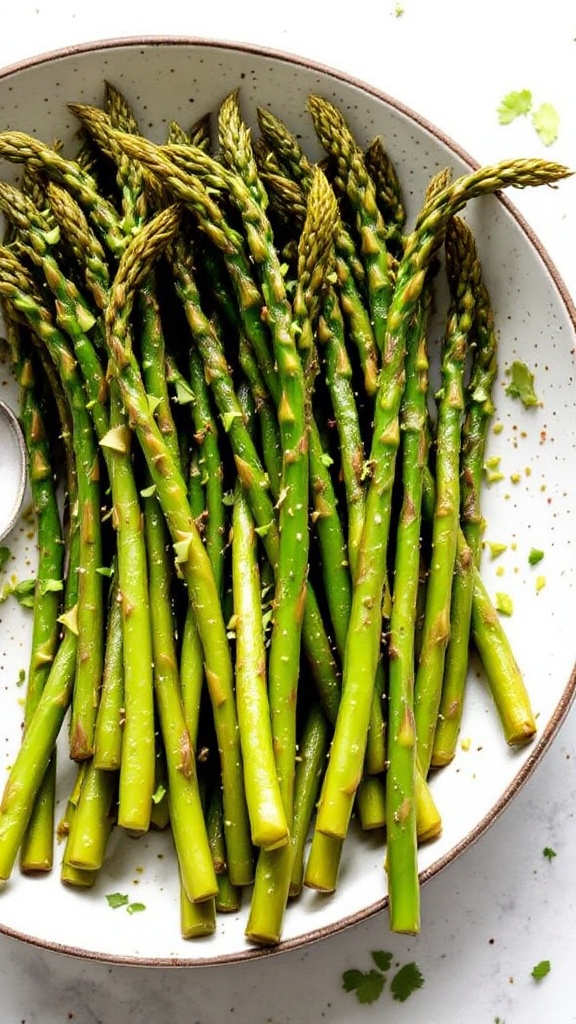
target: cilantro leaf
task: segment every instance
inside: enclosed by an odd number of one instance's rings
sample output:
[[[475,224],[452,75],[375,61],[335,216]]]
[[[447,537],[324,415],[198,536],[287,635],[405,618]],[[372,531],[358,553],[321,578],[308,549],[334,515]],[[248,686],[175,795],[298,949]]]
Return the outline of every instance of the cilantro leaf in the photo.
[[[532,113],[532,123],[537,133],[544,145],[549,146],[558,138],[560,122],[559,114],[555,107],[549,103],[543,103]]]
[[[547,846],[543,850],[543,855],[551,862],[553,858],[557,857],[556,851],[551,848]]]
[[[415,991],[423,987],[424,983],[424,979],[415,962],[409,962],[401,967],[392,978],[390,987],[393,998],[397,1001],[402,1002],[406,1001]]]
[[[371,953],[373,959],[377,967],[383,972],[389,971],[393,958],[393,954],[382,950],[376,950]]]
[[[10,549],[6,546],[0,546],[0,571],[2,570],[10,558],[11,554]]]
[[[353,969],[344,972],[343,977],[343,988],[348,992],[354,991],[356,995],[358,1002],[362,1004],[370,1004],[377,1000],[383,989],[385,982],[385,976],[379,971],[373,969],[366,972]]]
[[[21,606],[27,608],[33,608],[34,604],[34,594],[36,585],[36,581],[33,579],[29,579],[17,583],[14,588],[13,593]]]
[[[111,908],[116,909],[120,907],[127,906],[129,902],[128,896],[126,894],[122,894],[118,892],[106,894],[106,899],[108,903]]]
[[[129,914],[133,914],[139,912],[146,911],[146,905],[142,903],[138,902],[134,902],[128,904],[126,909]]]
[[[342,982],[343,988],[347,993],[355,990],[361,982],[364,973],[356,969],[349,969],[344,972],[342,976]]]
[[[535,980],[540,980],[547,976],[550,972],[551,968],[551,964],[549,960],[543,960],[536,964],[532,970],[531,975]]]
[[[535,406],[539,405],[539,401],[535,392],[534,385],[534,376],[526,364],[516,359],[511,365],[506,372],[511,379],[505,389],[506,394],[514,398],[519,398],[525,407]]]
[[[526,90],[512,91],[504,96],[497,110],[499,123],[503,125],[509,124],[519,116],[525,115],[530,111],[532,104],[532,95],[530,91]]]

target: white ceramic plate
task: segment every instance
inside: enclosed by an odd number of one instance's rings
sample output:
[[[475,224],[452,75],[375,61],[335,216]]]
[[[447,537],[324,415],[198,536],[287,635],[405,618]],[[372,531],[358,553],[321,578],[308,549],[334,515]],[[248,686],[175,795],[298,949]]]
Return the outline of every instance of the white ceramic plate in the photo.
[[[475,231],[500,330],[500,376],[496,389],[497,417],[504,429],[490,438],[490,455],[500,456],[504,481],[485,489],[486,538],[509,546],[499,561],[484,560],[483,576],[491,592],[505,589],[514,599],[514,613],[505,623],[538,716],[537,741],[519,752],[507,748],[481,677],[471,677],[462,732],[469,749],[459,749],[455,762],[433,778],[433,792],[443,817],[443,836],[420,850],[421,877],[428,880],[482,834],[526,780],[554,736],[573,698],[576,646],[573,618],[576,596],[576,420],[573,395],[574,351],[576,346],[574,309],[548,257],[507,199],[489,198],[474,203],[466,214]],[[103,79],[117,85],[132,102],[144,133],[161,140],[171,117],[189,125],[239,85],[246,117],[253,122],[255,104],[267,104],[299,132],[311,155],[317,155],[304,105],[309,92],[322,92],[342,109],[361,142],[381,133],[398,170],[412,218],[432,173],[449,165],[457,175],[475,164],[458,146],[397,101],[329,69],[277,53],[198,40],[147,39],[104,42],[46,56],[0,73],[0,125],[38,134],[44,140],[73,144],[76,126],[66,107],[67,101],[101,102]],[[77,893],[61,886],[57,867],[49,877],[21,878],[17,870],[0,897],[0,930],[29,942],[76,955],[124,963],[190,965],[237,960],[264,954],[247,945],[244,935],[245,913],[220,918],[216,936],[192,942],[180,939],[177,874],[169,838],[160,834],[134,840],[115,834],[101,879],[92,891]],[[337,893],[327,898],[307,892],[288,908],[283,940],[273,953],[319,938],[383,909],[387,897],[380,838],[347,843]],[[18,743],[21,715],[18,672],[27,666],[29,616],[10,601],[0,607],[0,774],[9,767]],[[506,367],[518,357],[533,369],[541,405],[528,411],[504,393]],[[9,539],[19,574],[30,575],[36,559],[29,521],[24,517]],[[117,890],[146,905],[146,911],[132,916],[109,907],[104,895]],[[6,367],[0,367],[2,396],[16,403],[16,392]],[[536,569],[527,562],[531,547],[543,549],[545,557]],[[61,795],[68,793],[72,772],[62,765]],[[547,197],[550,204],[562,204],[562,186]],[[0,167],[1,176],[12,177],[16,172],[8,165]],[[546,585],[537,593],[536,575],[545,575]]]

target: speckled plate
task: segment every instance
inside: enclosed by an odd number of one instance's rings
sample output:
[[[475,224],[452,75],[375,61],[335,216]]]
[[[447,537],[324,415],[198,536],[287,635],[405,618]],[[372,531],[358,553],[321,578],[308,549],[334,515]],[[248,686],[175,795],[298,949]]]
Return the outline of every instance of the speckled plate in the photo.
[[[0,541],[4,540],[15,527],[22,507],[26,485],[26,448],[22,429],[16,412],[6,402],[0,401],[0,479],[3,485],[2,500],[0,504]]]
[[[460,748],[453,764],[432,778],[433,792],[443,817],[442,837],[421,849],[421,878],[430,879],[480,836],[512,798],[540,760],[569,707],[574,692],[576,572],[576,420],[573,393],[575,322],[573,306],[548,256],[507,199],[489,198],[473,203],[467,215],[475,231],[495,309],[500,336],[500,376],[496,389],[496,418],[502,429],[490,437],[489,455],[500,459],[501,480],[485,490],[486,539],[508,546],[499,560],[484,559],[483,576],[490,591],[506,590],[515,606],[505,624],[538,715],[538,737],[529,747],[513,752],[506,745],[481,675],[471,673]],[[77,128],[66,107],[67,101],[101,102],[103,80],[116,84],[131,100],[144,133],[161,140],[172,117],[189,125],[239,85],[247,119],[254,121],[255,104],[268,105],[286,120],[316,156],[305,106],[308,93],[321,92],[340,106],[362,142],[382,133],[403,183],[410,217],[414,215],[431,174],[449,165],[457,175],[475,162],[449,139],[397,101],[339,73],[290,56],[249,47],[186,39],[138,39],[102,42],[46,56],[0,72],[0,128],[11,127],[34,133],[49,142],[59,138],[70,151]],[[246,944],[245,913],[220,918],[215,936],[188,943],[180,938],[177,875],[169,836],[156,834],[135,840],[115,833],[101,877],[92,890],[81,893],[62,887],[57,868],[47,877],[23,878],[16,869],[0,898],[0,931],[28,942],[70,954],[127,964],[186,965],[232,962],[264,954]],[[387,903],[382,836],[352,837],[344,852],[339,889],[327,898],[308,892],[288,906],[283,941],[274,953],[321,938],[383,909]],[[0,606],[0,771],[7,771],[18,745],[21,723],[20,670],[27,667],[30,616],[11,601]],[[505,393],[506,368],[518,357],[533,369],[540,405],[528,410]],[[24,516],[9,539],[15,571],[28,576],[36,559],[29,518]],[[110,908],[104,896],[117,890],[146,905],[145,912],[132,915]],[[15,406],[18,397],[7,366],[0,366],[2,396]],[[73,775],[64,757],[60,766],[60,799],[67,795]],[[536,568],[528,562],[531,547],[542,549],[545,558]],[[562,203],[562,186],[546,196],[550,205]],[[0,171],[7,178],[16,173],[6,164]],[[2,481],[0,505],[6,500]]]

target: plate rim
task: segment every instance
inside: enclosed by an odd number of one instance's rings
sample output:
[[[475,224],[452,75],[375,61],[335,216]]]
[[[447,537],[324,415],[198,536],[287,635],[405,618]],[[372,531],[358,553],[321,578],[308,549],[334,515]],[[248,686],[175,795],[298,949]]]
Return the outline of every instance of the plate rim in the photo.
[[[136,49],[144,47],[200,47],[268,58],[324,75],[356,88],[382,102],[433,136],[473,171],[481,164],[447,132],[395,96],[350,73],[301,54],[260,44],[183,34],[144,34],[98,38],[36,53],[0,67],[0,84],[12,76],[70,57],[81,57],[86,54],[123,48]],[[76,959],[123,966],[168,968],[172,967],[185,968],[215,967],[247,962],[296,950],[342,932],[386,910],[389,896],[385,896],[331,924],[315,928],[303,935],[282,940],[274,946],[249,946],[243,951],[200,957],[131,956],[88,950],[39,938],[0,923],[0,934],[36,948],[69,956]],[[523,764],[490,810],[456,845],[420,872],[420,883],[425,884],[479,840],[507,808],[542,760],[559,731],[576,697],[576,661],[553,714]],[[508,196],[498,192],[495,197],[508,211],[540,259],[550,277],[576,335],[576,304],[559,270],[536,232]]]

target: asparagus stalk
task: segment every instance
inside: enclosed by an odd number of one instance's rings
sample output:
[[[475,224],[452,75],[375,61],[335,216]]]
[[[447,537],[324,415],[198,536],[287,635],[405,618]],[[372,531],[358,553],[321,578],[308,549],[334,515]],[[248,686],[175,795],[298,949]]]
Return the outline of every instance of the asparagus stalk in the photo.
[[[243,220],[251,253],[258,268],[271,332],[281,397],[277,410],[283,455],[282,476],[282,498],[279,514],[279,549],[274,602],[275,606],[268,665],[269,691],[278,778],[288,825],[292,822],[296,740],[296,701],[300,664],[300,642],[306,595],[308,544],[308,449],[305,378],[292,327],[292,313],[286,295],[281,267],[273,241],[271,228],[261,200],[255,200],[245,172],[254,163],[244,137],[237,137],[236,166],[243,170],[243,175],[229,175],[228,182],[232,201],[236,203]],[[291,845],[286,844],[279,849],[261,852],[257,865],[252,903],[246,933],[254,941],[277,940],[280,933],[289,886],[291,866]],[[262,892],[268,895],[266,916],[259,913]],[[275,897],[270,899],[271,889],[275,890]]]
[[[404,243],[404,235],[406,220],[406,214],[400,182],[393,163],[385,147],[381,136],[376,136],[365,151],[364,157],[367,170],[375,185],[377,202],[381,210],[384,222],[386,243],[389,250],[398,259],[401,255]]]
[[[238,484],[235,489],[232,530],[232,574],[234,598],[234,627],[236,639],[236,695],[247,801],[251,824],[252,841],[256,846],[271,849],[288,842],[289,830],[276,771],[267,687],[266,660],[261,604],[261,585],[256,553],[257,540],[252,516],[242,488]]]
[[[414,308],[420,297],[430,262],[442,240],[448,221],[471,199],[509,185],[520,187],[558,180],[567,173],[564,167],[540,161],[507,161],[497,165],[485,167],[462,177],[438,193],[425,205],[407,242],[398,269],[393,299],[387,318],[387,328],[370,457],[371,475],[358,575],[354,589],[350,627],[344,663],[342,697],[316,825],[319,830],[338,837],[346,836],[354,798],[361,776],[376,667],[380,653],[381,633],[381,605],[386,572],[386,561],[391,509],[390,499],[395,476],[396,455],[399,442],[398,416],[403,389],[406,334]]]
[[[9,130],[0,133],[0,157],[47,175],[49,179],[66,187],[85,211],[108,250],[114,256],[118,256],[125,248],[126,238],[119,227],[117,214],[112,205],[100,193],[97,183],[90,173],[76,161],[65,158],[61,153],[32,136],[22,132]]]
[[[271,394],[279,396],[277,379],[267,337],[263,334],[262,309],[262,294],[255,286],[242,247],[240,236],[228,226],[219,208],[199,180],[189,172],[201,171],[211,189],[222,191],[224,184],[222,177],[223,169],[200,152],[189,147],[172,146],[164,149],[141,139],[136,140],[129,135],[121,135],[121,142],[128,152],[144,162],[193,212],[201,229],[223,253],[238,298],[244,329],[258,356],[259,364]],[[338,688],[335,666],[316,599],[311,587],[308,585],[304,624],[304,634],[307,656],[323,699],[330,714],[334,714],[334,697]],[[269,531],[267,540],[274,548],[277,542],[274,527],[268,527],[274,518],[261,519],[257,507],[252,507],[260,529]],[[256,482],[251,465],[249,473],[237,459],[237,468],[244,473],[244,484],[250,485]],[[277,285],[284,292],[281,267],[275,260]],[[258,234],[248,228],[247,233],[256,247]],[[247,198],[245,189],[239,185],[240,197]],[[277,556],[274,549],[270,556],[274,566]],[[269,312],[270,303],[264,295],[265,309]],[[237,430],[236,416],[229,415]],[[259,261],[255,253],[254,261],[257,265]]]
[[[302,224],[306,211],[305,195],[310,189],[314,175],[314,168],[295,137],[281,120],[268,110],[260,108],[257,114],[263,137],[279,166],[273,173],[267,171],[268,163],[264,169],[264,180],[269,186],[273,199],[279,200],[286,220]],[[339,296],[349,329],[352,342],[357,348],[364,377],[364,384],[367,395],[373,396],[376,390],[379,359],[369,314],[365,308],[359,289],[358,280],[364,280],[364,269],[357,266],[356,246],[348,230],[341,221],[334,237],[335,261]]]
[[[215,870],[218,887],[218,892],[214,900],[216,913],[235,913],[241,907],[243,887],[232,882],[228,868],[224,830],[222,796],[217,780],[207,800],[206,817],[207,832]]]
[[[154,666],[154,687],[166,759],[170,808],[170,822],[177,854],[181,881],[187,896],[193,902],[201,902],[216,895],[217,887],[200,795],[195,760],[195,753],[188,733],[181,704],[172,605],[172,575],[169,565],[166,527],[156,496],[144,498],[144,517],[150,581],[150,597]]]
[[[488,684],[506,741],[511,746],[521,745],[530,741],[537,731],[537,727],[530,699],[522,674],[499,616],[482,581],[478,567],[473,565],[473,592],[471,636],[485,671]],[[424,472],[423,507],[427,520],[431,523],[435,499],[435,481],[427,466]],[[458,551],[463,552],[468,546],[462,530],[458,534]]]
[[[112,572],[106,630],[106,644],[102,686],[95,727],[93,760],[96,768],[113,771],[120,768],[122,748],[122,730],[124,711],[124,690],[122,612],[118,581],[117,565],[114,565]]]
[[[436,502],[432,531],[431,556],[427,585],[422,641],[415,683],[414,709],[419,759],[423,771],[426,776],[430,766],[441,698],[445,656],[450,632],[450,616],[452,589],[460,515],[460,456],[461,428],[464,406],[464,369],[468,347],[468,337],[473,323],[480,266],[469,249],[461,244],[458,218],[448,223],[445,242],[448,275],[453,297],[445,332],[441,365],[442,382],[438,397],[438,416],[435,441]]]
[[[38,703],[58,647],[60,628],[57,620],[61,610],[64,568],[64,539],[56,491],[53,452],[48,439],[46,417],[35,362],[23,329],[7,316],[5,320],[8,340],[20,388],[21,416],[28,453],[28,474],[37,523],[38,552],[30,659],[27,680],[24,728]],[[20,866],[23,871],[50,870],[53,862],[53,846],[56,755],[55,750],[40,788],[20,853]]]
[[[78,593],[78,570],[80,562],[80,518],[76,462],[72,448],[73,440],[69,409],[61,400],[62,396],[58,390],[56,394],[61,409],[60,416],[66,455],[68,512],[66,543],[68,557],[62,618],[62,635],[44,687],[24,732],[20,746],[9,773],[0,802],[0,881],[7,881],[10,877],[33,810],[34,804],[54,750],[71,698],[75,675],[77,640],[76,616]]]
[[[388,881],[390,926],[394,932],[418,933],[420,925],[420,906],[417,858],[416,741],[414,710],[415,621],[419,578],[423,471],[427,456],[426,429],[427,422],[428,362],[426,335],[428,302],[424,299],[415,311],[406,353],[406,386],[401,406],[402,434],[402,505],[397,528],[395,564],[389,635],[388,765],[386,793],[387,846],[386,863]]]
[[[99,468],[92,425],[86,411],[84,393],[75,367],[69,375],[68,392],[74,395],[77,428],[83,432],[89,445],[88,456],[93,452],[92,463],[85,462],[85,475],[94,477],[92,484],[92,505],[82,506],[82,515],[87,517],[84,529],[86,544],[80,579],[78,622],[79,633],[77,677],[74,692],[70,730],[71,738],[71,756],[77,760],[92,756],[94,725],[102,675],[104,642],[102,620],[103,585],[97,571],[101,566],[102,544],[99,509],[95,502],[99,491],[98,478]],[[74,286],[63,278],[52,252],[54,234],[47,219],[36,210],[32,201],[23,193],[5,183],[0,183],[0,207],[30,245],[32,258],[39,262],[47,283],[56,296],[55,316],[58,324],[71,338],[76,348],[83,345],[85,332],[93,325],[94,318],[78,295]],[[57,364],[61,375],[67,373],[63,369],[70,361],[70,350],[62,339],[51,333],[52,357]]]
[[[303,727],[299,740],[299,752],[295,779],[293,824],[291,841],[293,853],[289,895],[295,897],[301,892],[304,880],[305,868],[305,848],[319,793],[325,760],[328,750],[331,730],[325,714],[319,703],[315,702],[310,709]]]
[[[189,505],[186,487],[179,465],[173,457],[154,420],[138,366],[128,340],[128,323],[135,292],[141,281],[145,280],[155,260],[172,240],[180,225],[180,208],[172,206],[156,215],[134,238],[120,263],[113,285],[106,319],[107,341],[111,358],[130,423],[138,438],[169,529],[178,565],[186,580],[190,600],[193,604],[204,657],[206,678],[211,697],[221,759],[224,791],[225,821],[229,830],[237,832],[237,841],[249,832],[241,780],[241,762],[236,714],[234,705],[232,661],[216,583],[209,560]]]
[[[471,375],[465,393],[465,412],[462,428],[462,440],[460,460],[461,523],[467,543],[457,554],[456,571],[453,586],[450,640],[447,647],[442,693],[432,755],[432,765],[445,765],[454,757],[463,711],[465,684],[469,660],[470,626],[473,596],[472,566],[480,563],[480,539],[482,523],[480,495],[487,427],[493,411],[491,395],[497,371],[496,338],[489,295],[480,277],[479,263],[475,288],[477,298],[474,322]],[[459,220],[457,232],[457,242],[460,248],[470,248],[471,259],[478,260],[473,235],[464,222]]]
[[[63,861],[65,865],[84,872],[98,872],[103,864],[107,845],[113,825],[113,804],[117,786],[117,772],[98,769],[91,760],[86,762],[79,794],[72,818]]]
[[[385,343],[386,321],[393,290],[393,266],[387,250],[385,226],[376,200],[376,188],[367,170],[363,152],[353,136],[344,118],[334,105],[320,96],[312,95],[308,97],[308,107],[317,134],[326,151],[336,161],[335,186],[348,198],[355,217],[357,234],[361,242],[361,251],[366,270],[366,282],[369,305],[377,348],[382,352]]]
[[[79,579],[77,672],[79,677],[75,689],[82,699],[84,715],[74,716],[71,723],[71,756],[76,759],[88,758],[92,751],[95,711],[102,672],[103,650],[103,627],[100,613],[103,597],[103,583],[99,570],[102,566],[102,536],[100,518],[100,461],[92,419],[87,409],[84,388],[74,357],[65,337],[52,322],[32,280],[12,252],[4,247],[1,254],[2,276],[2,293],[26,320],[39,340],[46,345],[57,368],[68,399],[73,421],[74,443],[78,465],[78,483],[81,524],[80,538],[81,546]]]

